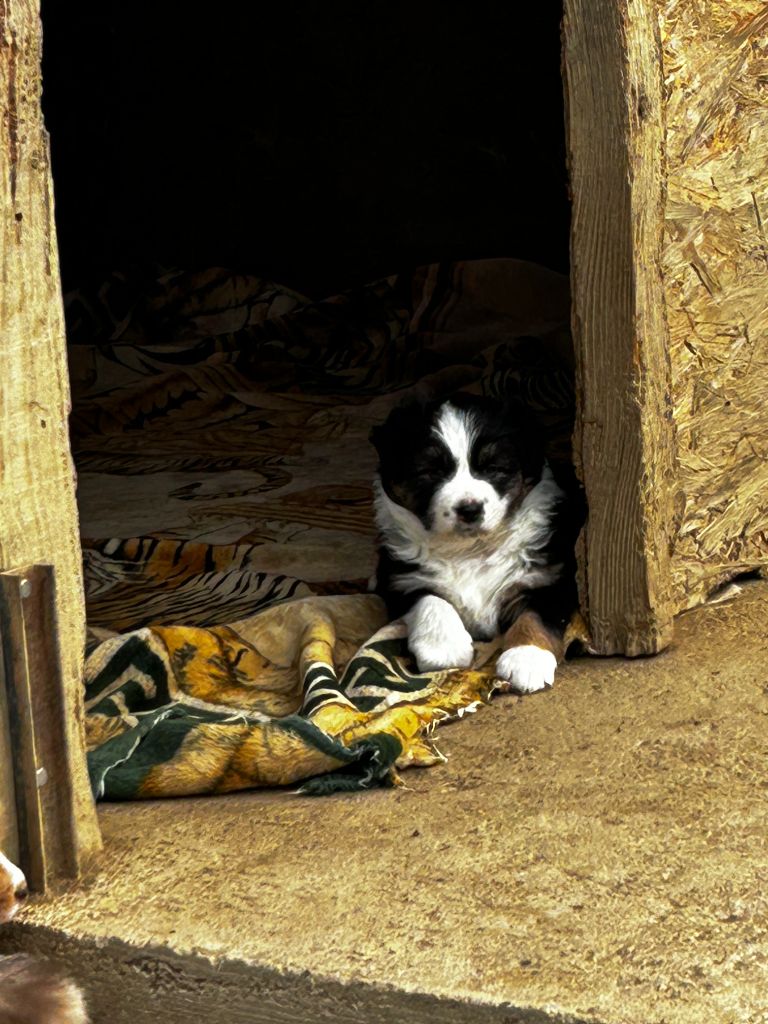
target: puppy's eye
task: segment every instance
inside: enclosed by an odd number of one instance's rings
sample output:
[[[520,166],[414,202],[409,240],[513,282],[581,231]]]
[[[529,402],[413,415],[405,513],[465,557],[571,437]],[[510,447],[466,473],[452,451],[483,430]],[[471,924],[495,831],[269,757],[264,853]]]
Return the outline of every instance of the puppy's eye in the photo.
[[[422,452],[416,460],[415,467],[417,474],[429,477],[441,476],[449,471],[451,464],[451,459],[447,452],[438,448],[428,448]]]
[[[494,443],[480,445],[475,454],[475,463],[480,470],[487,472],[514,472],[516,468],[516,463],[510,452],[499,445]]]
[[[488,444],[480,447],[476,453],[476,460],[479,465],[486,467],[492,465],[504,463],[504,455],[495,444]]]
[[[418,475],[424,479],[430,480],[438,478],[444,475],[445,471],[437,462],[426,462],[418,465],[417,470]]]

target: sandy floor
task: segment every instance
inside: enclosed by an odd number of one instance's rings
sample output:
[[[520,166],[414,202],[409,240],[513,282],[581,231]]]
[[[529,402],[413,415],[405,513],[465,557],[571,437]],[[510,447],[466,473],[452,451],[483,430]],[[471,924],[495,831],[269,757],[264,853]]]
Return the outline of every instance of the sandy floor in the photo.
[[[211,799],[105,806],[100,811],[106,851],[101,873],[86,889],[31,906],[3,936],[3,946],[56,953],[87,986],[97,1024],[218,1020],[229,1022],[498,1022],[595,1021],[614,1024],[763,1024],[768,1011],[768,584],[753,583],[736,600],[682,616],[674,648],[653,660],[578,660],[563,668],[553,691],[523,699],[505,698],[441,732],[448,765],[405,774],[406,788],[313,801],[284,794],[247,794]]]

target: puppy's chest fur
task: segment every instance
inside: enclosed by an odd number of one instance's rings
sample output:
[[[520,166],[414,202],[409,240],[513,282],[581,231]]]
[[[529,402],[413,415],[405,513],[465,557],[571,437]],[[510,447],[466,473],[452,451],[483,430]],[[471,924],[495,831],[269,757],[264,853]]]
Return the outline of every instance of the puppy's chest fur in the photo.
[[[490,639],[498,634],[516,599],[523,591],[549,585],[558,579],[562,566],[550,564],[547,547],[553,533],[552,518],[563,493],[548,472],[528,495],[517,511],[492,532],[469,538],[430,534],[415,516],[391,502],[380,489],[377,498],[377,511],[384,547],[397,565],[389,580],[391,588],[403,594],[428,592],[448,600],[458,612],[466,628],[475,639]]]

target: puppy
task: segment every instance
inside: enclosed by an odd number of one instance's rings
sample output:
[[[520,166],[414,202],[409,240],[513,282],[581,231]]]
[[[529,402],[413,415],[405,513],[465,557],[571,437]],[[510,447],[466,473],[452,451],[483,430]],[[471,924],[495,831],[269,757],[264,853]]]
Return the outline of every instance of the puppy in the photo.
[[[467,667],[473,662],[473,642],[503,637],[503,652],[496,663],[496,675],[520,693],[533,692],[553,683],[556,665],[564,653],[564,631],[577,605],[574,544],[584,518],[582,499],[572,471],[555,479],[530,416],[519,408],[468,395],[459,395],[445,402],[396,408],[382,427],[373,428],[371,440],[380,458],[375,487],[376,514],[381,543],[375,589],[385,600],[392,618],[404,617],[409,629],[409,646],[420,671]]]
[[[82,995],[74,984],[62,978],[48,965],[22,954],[0,957],[0,1024],[89,1024]],[[28,894],[26,881],[21,871],[0,852],[0,924],[8,922],[15,916]]]

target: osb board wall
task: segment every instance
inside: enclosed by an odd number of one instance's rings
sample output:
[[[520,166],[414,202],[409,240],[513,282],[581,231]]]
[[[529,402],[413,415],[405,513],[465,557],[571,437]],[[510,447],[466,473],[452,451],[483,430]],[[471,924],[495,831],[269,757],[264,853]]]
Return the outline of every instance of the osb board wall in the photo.
[[[699,603],[713,588],[736,573],[768,565],[768,157],[768,5],[762,0],[663,0],[659,2],[666,97],[668,195],[663,263],[669,325],[674,415],[677,434],[680,485],[672,573],[681,608]]]
[[[75,792],[81,855],[86,856],[99,847],[99,833],[85,770],[82,737],[82,663],[84,639],[84,617],[79,540],[67,424],[69,396],[47,136],[43,128],[41,109],[39,0],[0,0],[0,271],[3,277],[0,292],[0,571],[21,568],[30,563],[52,563],[56,572],[60,652],[67,699],[68,734],[60,738],[69,755]],[[10,779],[0,779],[0,798],[8,798]]]

